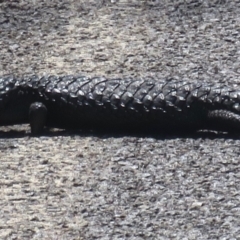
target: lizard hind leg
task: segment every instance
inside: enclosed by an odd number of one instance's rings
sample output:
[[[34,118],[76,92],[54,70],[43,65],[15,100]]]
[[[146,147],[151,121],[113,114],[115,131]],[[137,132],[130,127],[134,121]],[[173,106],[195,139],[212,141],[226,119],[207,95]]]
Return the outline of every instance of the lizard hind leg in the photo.
[[[208,118],[210,121],[211,128],[213,128],[213,130],[226,131],[230,133],[235,133],[240,132],[240,114],[238,114],[228,110],[212,110],[208,112]]]

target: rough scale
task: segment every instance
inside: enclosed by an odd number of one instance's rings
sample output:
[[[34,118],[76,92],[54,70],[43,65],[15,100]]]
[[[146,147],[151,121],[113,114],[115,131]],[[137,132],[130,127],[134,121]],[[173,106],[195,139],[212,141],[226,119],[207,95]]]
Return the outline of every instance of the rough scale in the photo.
[[[95,77],[91,78],[84,76],[49,76],[39,77],[34,75],[21,78],[16,78],[12,76],[0,77],[0,125],[6,125],[26,123],[30,123],[32,134],[40,134],[45,126],[62,128],[99,129],[134,131],[170,132],[175,131],[217,130],[231,132],[235,132],[240,130],[240,91],[232,89],[223,84],[219,84],[170,80],[166,81],[135,79],[107,79],[103,77]]]

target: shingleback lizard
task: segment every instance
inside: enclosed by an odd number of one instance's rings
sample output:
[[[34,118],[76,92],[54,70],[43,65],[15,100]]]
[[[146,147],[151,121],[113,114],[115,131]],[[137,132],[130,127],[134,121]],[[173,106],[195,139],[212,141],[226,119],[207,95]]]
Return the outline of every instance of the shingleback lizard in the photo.
[[[150,79],[146,80],[142,79],[108,79],[103,77],[69,76],[49,76],[39,77],[34,75],[20,78],[16,78],[12,76],[0,77],[0,125],[6,125],[26,123],[30,122],[31,130],[31,134],[40,134],[43,130],[44,126],[63,128],[79,128],[121,130],[121,129],[128,130],[162,132],[180,130],[180,131],[217,130],[231,132],[240,131],[240,91],[220,83],[203,83],[195,81],[191,82],[172,80],[165,81]]]

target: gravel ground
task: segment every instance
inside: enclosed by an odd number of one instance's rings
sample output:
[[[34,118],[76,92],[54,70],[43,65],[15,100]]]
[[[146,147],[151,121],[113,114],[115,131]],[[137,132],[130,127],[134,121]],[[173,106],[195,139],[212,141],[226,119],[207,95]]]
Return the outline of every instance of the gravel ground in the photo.
[[[29,137],[29,125],[0,128],[1,187],[0,200],[0,239],[7,239],[222,239],[240,239],[240,193],[239,140],[220,134],[196,134],[192,136],[121,136],[117,135],[60,131],[56,130],[45,136],[37,138]],[[201,81],[224,81],[230,84],[240,85],[240,47],[240,1],[208,0],[154,0],[137,1],[71,0],[53,1],[27,0],[1,0],[0,7],[0,75],[12,73],[16,75],[31,74],[72,74],[82,72],[89,75],[155,77],[162,78],[172,76],[177,78],[194,79]]]

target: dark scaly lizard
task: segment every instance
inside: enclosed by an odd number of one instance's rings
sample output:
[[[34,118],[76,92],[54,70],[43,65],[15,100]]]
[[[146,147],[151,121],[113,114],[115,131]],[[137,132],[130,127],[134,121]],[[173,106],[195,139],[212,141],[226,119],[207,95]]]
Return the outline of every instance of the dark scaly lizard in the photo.
[[[16,78],[12,76],[0,77],[0,125],[6,125],[26,123],[30,122],[31,130],[31,134],[40,134],[43,130],[44,126],[63,128],[96,129],[129,130],[161,132],[180,130],[180,131],[217,130],[231,132],[235,132],[240,130],[240,91],[232,89],[223,84],[179,81],[174,80],[166,81],[135,79],[109,79],[102,77],[95,77],[91,78],[83,76],[51,76],[39,77],[34,75],[21,78]]]

